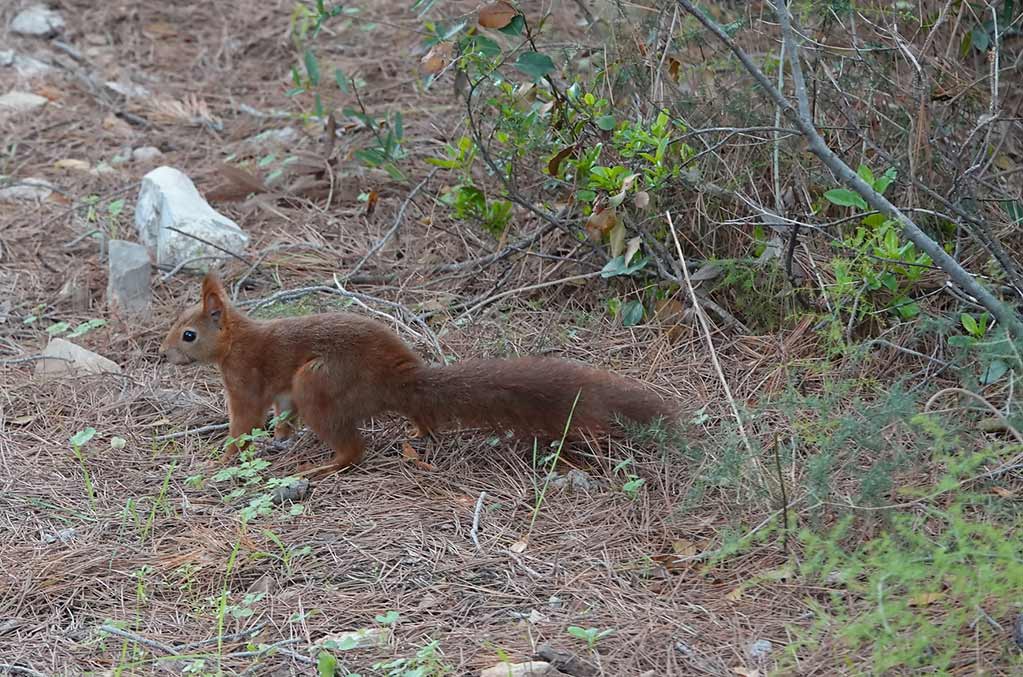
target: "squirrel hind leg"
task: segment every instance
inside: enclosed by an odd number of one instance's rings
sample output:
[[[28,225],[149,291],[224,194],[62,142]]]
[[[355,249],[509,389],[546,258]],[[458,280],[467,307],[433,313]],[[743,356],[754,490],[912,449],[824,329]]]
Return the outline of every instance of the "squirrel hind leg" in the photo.
[[[332,473],[359,462],[366,450],[355,420],[346,415],[351,409],[328,380],[330,376],[315,368],[308,365],[300,370],[294,379],[291,400],[297,411],[301,412],[303,420],[319,439],[333,449],[333,455],[327,465],[306,464],[298,470],[304,471],[316,468],[310,474],[317,477]]]
[[[308,426],[321,440],[332,448],[333,454],[328,464],[308,463],[301,465],[298,469],[300,473],[309,474],[314,477],[320,477],[331,474],[360,461],[364,455],[365,447],[360,433],[354,422],[346,420],[333,420],[327,417],[331,413],[325,411],[322,418],[311,412],[305,416],[305,421]]]

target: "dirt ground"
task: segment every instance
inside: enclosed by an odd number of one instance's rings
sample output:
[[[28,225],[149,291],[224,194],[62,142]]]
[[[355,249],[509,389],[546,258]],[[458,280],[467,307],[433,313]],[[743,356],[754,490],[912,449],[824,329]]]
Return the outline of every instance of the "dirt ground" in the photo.
[[[574,244],[553,233],[537,239],[530,252],[476,265],[502,245],[448,219],[435,200],[447,179],[422,161],[458,132],[459,108],[446,81],[424,92],[417,69],[418,23],[404,3],[364,2],[361,14],[320,41],[323,74],[337,66],[364,79],[362,102],[371,112],[401,111],[405,118],[408,182],[358,167],[350,152],[365,145],[369,132],[347,126],[337,140],[334,193],[289,201],[232,198],[224,161],[266,176],[288,155],[300,155],[322,173],[323,129],[274,116],[272,111],[297,109],[286,99],[294,53],[287,37],[291,0],[164,3],[61,0],[66,50],[50,41],[7,35],[3,46],[52,64],[50,72],[31,77],[0,67],[1,88],[36,92],[51,101],[36,113],[0,118],[5,176],[46,178],[57,188],[43,203],[4,204],[0,212],[0,358],[13,361],[0,366],[0,674],[178,674],[200,657],[213,674],[313,674],[316,643],[342,632],[386,624],[374,618],[398,611],[392,638],[379,647],[335,652],[343,669],[368,675],[375,662],[410,656],[433,639],[455,675],[470,675],[501,660],[527,661],[543,643],[575,655],[603,675],[765,674],[821,592],[784,579],[735,591],[753,575],[783,567],[787,557],[773,541],[709,569],[690,556],[719,547],[727,530],[754,528],[772,514],[744,514],[735,493],[696,494],[702,461],[728,449],[713,430],[731,415],[701,334],[646,325],[625,330],[603,312],[608,282],[598,279],[512,294],[463,319],[438,308],[597,269],[599,264],[560,259]],[[378,419],[367,432],[371,452],[359,467],[317,482],[300,515],[283,508],[243,526],[228,483],[193,483],[225,433],[181,433],[226,421],[221,385],[213,368],[176,368],[160,361],[157,348],[171,319],[197,295],[198,277],[155,271],[152,318],[126,322],[107,311],[105,259],[94,229],[135,240],[132,212],[141,177],[159,163],[178,167],[252,236],[245,263],[232,260],[221,269],[230,283],[243,280],[239,302],[333,280],[356,265],[405,211],[396,237],[366,261],[348,289],[426,311],[446,353],[456,358],[540,353],[566,356],[635,376],[692,412],[707,406],[688,443],[702,445],[699,457],[677,447],[603,440],[565,455],[557,471],[584,470],[586,486],[543,490],[542,450],[472,431],[451,433],[410,460],[402,451],[410,429],[401,419]],[[716,335],[716,348],[736,400],[754,402],[777,388],[789,360],[812,358],[815,340],[805,325],[775,337]],[[74,340],[121,365],[120,375],[51,379],[36,375],[34,361],[55,322],[81,323],[95,317],[109,323]],[[327,453],[305,432],[290,451],[267,451],[271,476],[285,476],[300,461]],[[800,661],[801,674],[855,674],[829,663],[828,646],[817,646]],[[300,312],[339,307],[339,297],[315,293],[263,312]],[[90,425],[98,431],[78,459],[67,440]],[[614,629],[591,649],[569,627]],[[117,161],[141,146],[157,146],[164,155],[155,161]],[[299,132],[282,144],[255,135],[291,126]],[[634,498],[622,489],[626,471],[646,481]],[[69,158],[107,169],[92,173],[58,163]],[[380,197],[371,215],[357,196],[371,190]],[[523,212],[514,226],[523,235],[539,226]],[[126,99],[103,83],[146,89]],[[329,105],[355,106],[353,95],[336,92]],[[18,3],[5,3],[0,18],[6,26]],[[106,206],[123,197],[124,211],[111,216]],[[572,27],[572,3],[564,3],[562,21]],[[90,221],[89,196],[96,196],[96,218]],[[448,3],[448,14],[475,6]]]

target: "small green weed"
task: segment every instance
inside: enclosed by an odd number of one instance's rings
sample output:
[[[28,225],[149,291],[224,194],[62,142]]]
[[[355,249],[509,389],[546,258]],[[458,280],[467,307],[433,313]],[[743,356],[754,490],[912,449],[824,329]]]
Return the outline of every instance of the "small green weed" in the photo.
[[[389,677],[440,677],[453,674],[453,668],[444,661],[439,642],[435,640],[431,640],[421,647],[412,658],[400,658],[387,662],[379,662],[372,665],[371,669]]]
[[[850,515],[824,537],[805,530],[800,535],[806,549],[805,575],[842,581],[828,601],[817,608],[818,623],[789,649],[793,652],[799,645],[817,642],[828,627],[837,629],[839,637],[853,647],[871,650],[875,674],[922,670],[944,674],[969,657],[975,646],[990,637],[997,642],[1004,641],[1004,629],[1019,611],[1017,595],[1023,575],[1023,547],[1013,527],[979,519],[961,497],[945,510],[929,506],[922,515],[892,514],[890,529],[854,549],[840,545],[849,535],[856,520]],[[1011,659],[1017,667],[1023,667],[1019,654]]]
[[[96,429],[91,426],[80,431],[69,439],[74,454],[79,462],[83,475],[84,484],[91,508],[95,511],[96,507],[96,497],[92,478],[87,465],[85,455],[83,448],[97,433]]]
[[[573,637],[581,640],[585,642],[589,650],[593,651],[599,642],[615,633],[615,629],[609,628],[601,630],[597,628],[584,628],[577,626],[568,626],[567,633]]]

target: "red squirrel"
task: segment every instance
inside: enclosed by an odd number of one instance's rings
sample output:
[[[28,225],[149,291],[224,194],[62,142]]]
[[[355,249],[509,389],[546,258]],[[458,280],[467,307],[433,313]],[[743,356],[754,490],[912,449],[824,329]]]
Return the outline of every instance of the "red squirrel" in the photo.
[[[365,450],[358,426],[367,419],[388,412],[402,414],[418,426],[418,435],[430,435],[447,424],[458,424],[560,440],[571,415],[569,438],[578,439],[581,433],[612,432],[616,416],[645,424],[664,417],[670,424],[678,414],[673,407],[635,381],[561,359],[532,357],[470,360],[444,366],[429,366],[383,323],[357,314],[337,312],[270,320],[255,320],[232,306],[217,275],[210,273],[202,280],[201,301],[178,316],[159,351],[173,364],[212,363],[219,367],[227,396],[230,436],[235,438],[263,425],[271,405],[277,416],[288,410],[287,420],[277,425],[274,437],[285,440],[294,432],[293,417],[298,416],[335,453],[319,475],[359,462]],[[238,444],[229,445],[221,462],[228,463],[238,454]]]

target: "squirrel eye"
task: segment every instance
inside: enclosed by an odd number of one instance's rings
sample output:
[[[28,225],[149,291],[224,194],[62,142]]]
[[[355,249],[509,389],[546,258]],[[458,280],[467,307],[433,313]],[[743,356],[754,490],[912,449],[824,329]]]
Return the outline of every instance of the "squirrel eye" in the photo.
[[[187,330],[183,332],[182,338],[186,342],[193,342],[196,338],[196,333],[191,330]]]

